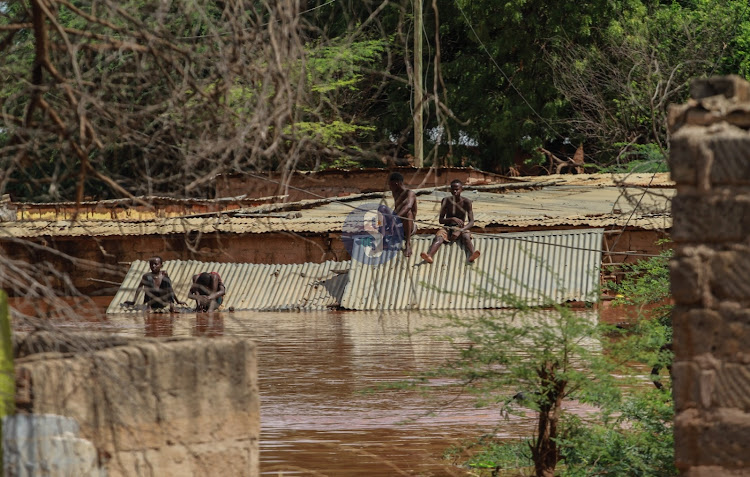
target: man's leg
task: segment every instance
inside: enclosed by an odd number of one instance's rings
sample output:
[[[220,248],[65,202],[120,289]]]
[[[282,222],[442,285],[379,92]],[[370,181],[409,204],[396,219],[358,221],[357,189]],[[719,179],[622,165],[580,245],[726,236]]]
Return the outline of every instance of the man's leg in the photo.
[[[413,235],[415,227],[413,213],[407,211],[407,216],[402,219],[404,236],[405,245],[404,254],[407,258],[412,255],[411,240],[411,236]]]
[[[467,230],[461,234],[461,240],[464,245],[469,253],[468,262],[472,263],[480,256],[480,252],[477,250],[475,250],[471,237],[471,235]]]
[[[420,255],[423,260],[428,263],[433,263],[433,258],[435,254],[439,248],[445,240],[443,236],[439,231],[432,243],[430,248],[427,253],[421,253]]]

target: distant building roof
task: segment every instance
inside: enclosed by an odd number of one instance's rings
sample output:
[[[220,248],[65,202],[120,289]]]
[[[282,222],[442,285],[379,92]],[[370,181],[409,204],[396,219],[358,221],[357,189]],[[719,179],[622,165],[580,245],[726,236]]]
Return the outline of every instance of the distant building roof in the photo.
[[[539,228],[550,227],[630,227],[651,230],[662,230],[671,228],[670,202],[674,192],[666,174],[625,176],[591,175],[551,176],[515,183],[468,187],[464,194],[474,202],[475,223],[477,227]],[[281,204],[270,204],[203,214],[141,219],[78,220],[43,220],[0,222],[0,237],[28,238],[39,237],[111,236],[183,234],[196,231],[246,234],[275,232],[318,233],[340,232],[347,215],[360,205],[383,202],[390,207],[394,206],[390,193],[355,194],[342,198],[328,198]],[[447,192],[441,188],[418,189],[418,228],[429,232],[436,228],[440,202]],[[616,183],[624,180],[625,188],[617,188]]]

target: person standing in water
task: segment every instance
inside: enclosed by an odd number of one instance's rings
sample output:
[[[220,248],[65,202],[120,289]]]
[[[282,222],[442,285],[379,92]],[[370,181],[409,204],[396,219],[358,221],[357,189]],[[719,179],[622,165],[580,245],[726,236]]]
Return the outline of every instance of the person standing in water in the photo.
[[[134,299],[135,300],[142,288],[144,291],[144,303],[149,310],[160,310],[168,306],[171,313],[175,311],[174,304],[188,305],[187,303],[178,301],[174,292],[171,281],[166,271],[162,269],[163,265],[162,257],[156,256],[149,259],[150,272],[148,272],[143,275],[140,283],[136,289]],[[134,306],[135,301],[127,301],[122,304],[128,306]]]

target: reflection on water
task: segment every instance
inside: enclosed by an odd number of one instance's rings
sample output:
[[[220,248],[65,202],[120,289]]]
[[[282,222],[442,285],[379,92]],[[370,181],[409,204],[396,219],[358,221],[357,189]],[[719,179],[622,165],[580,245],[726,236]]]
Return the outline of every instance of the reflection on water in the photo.
[[[500,436],[512,437],[531,433],[531,417],[501,421],[496,409],[474,409],[469,396],[448,393],[429,399],[408,391],[364,392],[379,384],[405,378],[410,373],[436,366],[454,353],[449,344],[430,338],[437,332],[413,334],[416,330],[443,322],[438,315],[402,312],[382,315],[364,312],[330,312],[313,313],[263,313],[249,312],[167,315],[108,315],[106,319],[82,325],[86,329],[138,336],[243,336],[258,343],[258,368],[261,397],[261,472],[266,475],[391,476],[396,475],[465,475],[464,471],[441,459],[443,450],[464,438],[491,431]]]

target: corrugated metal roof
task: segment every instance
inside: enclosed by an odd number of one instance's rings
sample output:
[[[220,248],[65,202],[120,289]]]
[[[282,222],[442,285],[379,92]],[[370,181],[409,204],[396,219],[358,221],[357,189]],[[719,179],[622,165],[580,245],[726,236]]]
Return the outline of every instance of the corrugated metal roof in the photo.
[[[352,310],[459,309],[499,308],[513,305],[512,297],[533,306],[570,301],[597,301],[603,229],[561,231],[514,233],[474,236],[474,245],[483,253],[474,264],[467,264],[465,250],[459,243],[447,244],[440,248],[432,265],[423,262],[419,255],[428,249],[432,241],[432,235],[419,235],[412,238],[413,256],[407,260],[401,252],[394,252],[394,258],[382,264],[374,264],[364,254],[364,248],[354,246],[352,261],[279,265],[243,264],[190,261],[167,261],[163,268],[168,271],[178,298],[186,300],[193,275],[204,271],[217,271],[228,287],[223,307],[239,310],[318,310],[339,306]],[[107,313],[137,312],[120,306],[123,302],[131,300],[143,274],[149,270],[147,261],[134,261],[120,288],[107,309]],[[143,303],[142,291],[134,302]]]
[[[285,265],[271,265],[240,263],[227,263],[171,260],[164,263],[164,267],[173,283],[173,287],[178,298],[192,306],[195,304],[186,298],[190,288],[193,275],[207,271],[214,271],[220,274],[227,290],[223,304],[223,309],[276,311],[283,310],[322,310],[339,305],[347,279],[346,274],[350,263],[329,261],[319,264],[310,263]],[[134,293],[144,273],[149,271],[148,261],[137,260],[133,262],[121,286],[108,307],[107,313],[116,313],[139,312],[139,310],[124,308],[120,304],[130,300],[143,304],[143,291],[134,299]]]
[[[537,189],[520,190],[502,193],[467,190],[463,195],[474,202],[475,221],[476,227],[558,227],[563,226],[586,227],[630,227],[648,230],[662,230],[671,228],[670,204],[675,189],[655,189],[644,195],[644,188],[635,187],[622,190],[612,186],[548,185]],[[182,217],[160,218],[144,221],[50,221],[0,222],[0,237],[28,238],[46,236],[62,237],[87,236],[110,236],[183,234],[196,231],[204,233],[261,233],[282,231],[298,233],[317,233],[340,232],[347,215],[359,206],[382,201],[392,207],[392,200],[389,193],[363,195],[340,200],[303,201],[296,203],[297,213],[280,214],[272,208],[246,210],[247,216]],[[429,193],[418,195],[418,227],[425,231],[436,230],[440,201],[448,192],[434,190]],[[284,211],[294,210],[295,204],[284,204]]]
[[[597,301],[603,229],[583,230],[513,233],[473,236],[474,245],[483,254],[472,264],[467,264],[465,249],[458,243],[443,246],[438,250],[433,264],[426,264],[418,255],[427,250],[432,241],[432,236],[415,236],[412,240],[414,255],[407,260],[400,253],[393,259],[382,264],[369,264],[362,251],[355,248],[347,285],[341,300],[341,307],[354,310],[467,309],[507,307],[512,304],[511,296],[533,306],[570,301]]]

